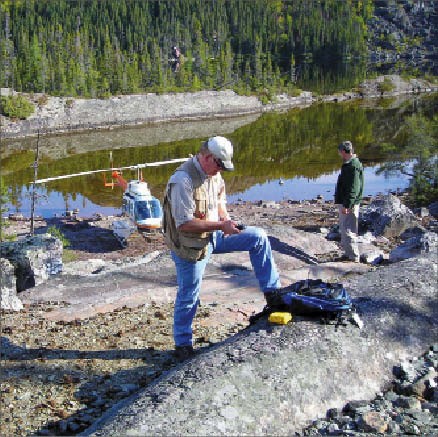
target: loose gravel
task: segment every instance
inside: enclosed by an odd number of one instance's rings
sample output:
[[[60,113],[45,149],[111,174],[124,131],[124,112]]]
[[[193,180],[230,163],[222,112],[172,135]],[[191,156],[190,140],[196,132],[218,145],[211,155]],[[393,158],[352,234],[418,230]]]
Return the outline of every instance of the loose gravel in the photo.
[[[394,379],[387,385],[386,390],[378,393],[374,399],[347,402],[342,408],[334,408],[327,411],[325,418],[316,420],[302,431],[302,435],[306,436],[317,435],[347,435],[351,436],[382,435],[389,435],[393,436],[406,435],[434,436],[438,435],[438,391],[437,386],[438,356],[438,344],[434,344],[421,356],[402,361],[399,365],[394,368]]]
[[[0,435],[6,436],[45,435],[73,435],[85,429],[115,403],[149,384],[158,377],[178,364],[172,354],[173,346],[172,330],[173,304],[142,306],[134,309],[124,308],[88,319],[69,322],[46,320],[44,313],[55,311],[66,304],[53,302],[48,304],[28,305],[20,312],[2,311],[1,338],[0,410],[1,414]],[[247,322],[216,325],[213,329],[202,322],[216,311],[215,306],[202,306],[198,312],[194,324],[194,333],[198,340],[197,347],[207,347],[231,336],[246,326]]]

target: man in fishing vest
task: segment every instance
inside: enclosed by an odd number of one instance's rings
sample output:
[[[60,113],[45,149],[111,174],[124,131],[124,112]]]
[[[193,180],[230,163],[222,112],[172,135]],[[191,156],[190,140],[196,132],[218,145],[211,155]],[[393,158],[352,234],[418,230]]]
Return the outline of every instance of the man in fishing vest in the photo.
[[[354,262],[360,262],[360,255],[357,242],[359,207],[362,198],[364,185],[363,166],[357,157],[354,153],[353,147],[351,141],[344,141],[338,145],[338,152],[343,161],[341,172],[338,177],[335,193],[335,202],[338,206],[339,214],[339,229],[341,236],[341,245],[345,253],[345,257]]]
[[[174,317],[174,336],[176,357],[185,358],[193,355],[192,336],[192,323],[199,301],[199,296],[204,270],[212,253],[227,253],[235,251],[248,251],[260,287],[263,292],[268,293],[280,287],[279,275],[272,255],[270,243],[265,232],[260,228],[249,226],[242,230],[237,227],[238,223],[230,219],[226,206],[225,184],[220,172],[235,170],[232,161],[233,147],[230,141],[224,137],[216,136],[203,143],[197,155],[180,166],[170,178],[166,188],[163,205],[163,229],[166,243],[170,249],[176,268],[178,288],[175,302]]]

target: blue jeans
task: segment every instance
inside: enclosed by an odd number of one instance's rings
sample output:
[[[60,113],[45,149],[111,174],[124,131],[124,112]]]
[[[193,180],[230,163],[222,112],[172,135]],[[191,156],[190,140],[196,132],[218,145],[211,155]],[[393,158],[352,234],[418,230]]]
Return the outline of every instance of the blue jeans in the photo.
[[[174,340],[176,346],[192,345],[192,324],[199,302],[199,296],[203,275],[211,253],[226,253],[238,251],[249,251],[250,260],[262,291],[281,287],[279,276],[272,254],[270,243],[264,230],[256,227],[248,227],[239,234],[224,236],[222,231],[213,232],[206,257],[199,261],[193,262],[182,259],[173,252],[171,254],[176,266],[178,288],[174,311]]]

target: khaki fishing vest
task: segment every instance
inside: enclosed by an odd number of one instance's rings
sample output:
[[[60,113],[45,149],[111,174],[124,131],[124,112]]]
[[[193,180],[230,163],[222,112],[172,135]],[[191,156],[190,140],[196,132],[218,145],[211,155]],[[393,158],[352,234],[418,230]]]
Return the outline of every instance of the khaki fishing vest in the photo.
[[[179,231],[176,226],[172,215],[171,208],[170,189],[168,185],[164,196],[163,207],[163,231],[165,241],[170,250],[174,251],[179,257],[189,261],[195,262],[203,259],[206,255],[211,232],[197,233]],[[194,190],[193,191],[195,206],[194,216],[201,220],[206,220],[208,209],[208,191],[205,183],[202,183],[201,176],[194,163],[192,158],[181,165],[176,171],[185,171],[190,177],[192,181]]]

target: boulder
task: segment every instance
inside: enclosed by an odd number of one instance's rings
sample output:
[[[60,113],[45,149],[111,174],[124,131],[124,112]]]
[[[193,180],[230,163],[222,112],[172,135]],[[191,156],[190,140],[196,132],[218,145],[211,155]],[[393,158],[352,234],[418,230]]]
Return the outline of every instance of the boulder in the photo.
[[[413,212],[401,202],[398,198],[392,195],[375,198],[363,211],[361,218],[367,229],[371,230],[375,236],[383,236],[388,238],[400,236],[406,229],[414,227],[418,225],[418,220]]]
[[[417,256],[421,254],[434,253],[436,258],[437,251],[438,245],[438,235],[430,232],[426,232],[420,235],[414,236],[410,238],[402,244],[391,251],[388,259],[392,262],[396,262]]]
[[[436,218],[438,218],[438,201],[431,203],[428,208],[429,210],[429,214]]]
[[[2,309],[18,311],[23,308],[23,304],[17,296],[16,285],[16,281],[14,273],[14,267],[8,260],[4,258],[0,258],[0,293],[1,297],[0,302],[0,308]]]
[[[62,272],[62,257],[63,249],[62,242],[49,234],[34,236],[29,236],[17,241],[0,243],[0,256],[10,261],[14,267],[16,279],[16,290],[19,292],[44,282],[52,275]]]
[[[406,229],[400,236],[400,238],[404,241],[406,241],[414,237],[421,237],[427,231],[421,226],[417,226],[415,227]]]

